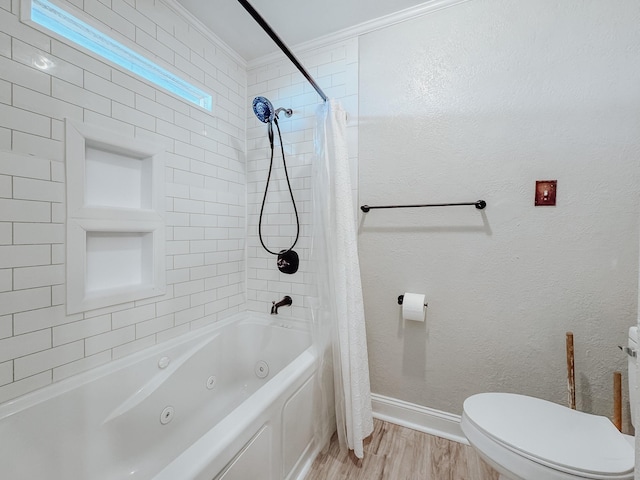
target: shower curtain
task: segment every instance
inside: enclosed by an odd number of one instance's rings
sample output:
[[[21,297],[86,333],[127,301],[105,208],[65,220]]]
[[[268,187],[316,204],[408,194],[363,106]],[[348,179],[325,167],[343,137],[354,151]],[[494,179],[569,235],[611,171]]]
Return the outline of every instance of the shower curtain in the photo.
[[[363,440],[373,432],[373,426],[363,299],[357,248],[356,222],[346,138],[346,113],[338,101],[330,99],[318,108],[315,140],[317,153],[312,168],[313,218],[311,257],[312,267],[316,274],[317,284],[316,300],[312,306],[316,346],[320,347],[322,352],[332,352],[328,363],[333,363],[333,381],[337,430],[340,444],[352,450],[359,459],[363,458]],[[321,365],[318,371],[322,374],[326,365]]]

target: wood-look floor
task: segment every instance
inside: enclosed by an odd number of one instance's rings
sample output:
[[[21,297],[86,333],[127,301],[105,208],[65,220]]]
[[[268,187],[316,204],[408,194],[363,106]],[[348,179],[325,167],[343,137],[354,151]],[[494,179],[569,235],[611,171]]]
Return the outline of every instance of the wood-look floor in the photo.
[[[357,466],[348,453],[340,450],[335,433],[329,447],[316,458],[305,480],[339,480],[343,479],[354,480],[498,480],[498,474],[482,460],[478,456],[471,447],[403,427],[375,419],[374,424],[374,431],[364,448],[365,454],[361,467]]]

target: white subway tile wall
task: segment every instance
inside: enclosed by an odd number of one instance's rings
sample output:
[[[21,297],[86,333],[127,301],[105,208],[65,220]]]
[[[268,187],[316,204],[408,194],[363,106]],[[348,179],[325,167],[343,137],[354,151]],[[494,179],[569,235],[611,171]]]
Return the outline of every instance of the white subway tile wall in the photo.
[[[313,293],[312,276],[309,272],[310,239],[312,216],[311,178],[314,155],[314,133],[317,109],[323,100],[291,63],[284,59],[248,69],[248,106],[256,95],[267,97],[274,106],[293,109],[293,116],[287,119],[282,113],[279,117],[288,170],[301,224],[300,237],[294,249],[300,255],[300,270],[292,275],[280,273],[276,266],[276,257],[263,250],[258,237],[258,222],[269,166],[270,149],[267,134],[267,126],[259,121],[249,108],[247,119],[247,308],[268,313],[272,301],[277,301],[287,294],[293,298],[292,307],[279,309],[279,315],[310,319],[308,296]],[[352,169],[353,201],[357,203],[357,168],[358,150],[357,135],[358,113],[358,42],[356,38],[299,54],[301,62],[329,97],[340,100],[348,114],[349,159]],[[290,247],[296,236],[296,222],[284,173],[277,134],[273,170],[262,222],[263,239],[270,250],[277,251]]]
[[[311,165],[314,155],[314,125],[320,98],[287,59],[248,69],[163,2],[138,2],[135,9],[129,2],[113,0],[110,7],[96,0],[72,3],[118,34],[136,42],[142,52],[191,80],[207,87],[215,97],[213,114],[191,105],[77,49],[18,22],[18,1],[0,2],[0,150],[13,152],[0,154],[0,402],[95,367],[245,309],[268,312],[271,302],[291,294],[295,304],[281,315],[308,318],[307,298],[313,280],[308,272],[311,214]],[[164,145],[166,150],[167,292],[162,296],[67,316],[64,304],[64,175],[63,140],[65,116]],[[285,276],[276,269],[274,257],[263,251],[257,237],[258,215],[268,168],[269,150],[265,126],[254,117],[249,106],[256,95],[267,96],[275,105],[294,109],[294,117],[280,120],[291,180],[301,220],[301,235],[296,248],[301,258],[300,272]],[[330,97],[340,99],[348,112],[349,148],[353,185],[357,184],[358,61],[357,38],[300,54],[302,62]],[[288,248],[295,236],[295,222],[278,152],[263,224],[264,239],[271,249]],[[54,65],[44,72],[33,65],[37,56],[48,58]]]
[[[245,232],[246,190],[245,156],[247,97],[246,67],[161,0],[136,2],[87,0],[70,2],[119,37],[136,43],[140,52],[180,75],[207,88],[215,98],[212,114],[193,106],[133,76],[18,21],[19,1],[0,0],[0,193],[0,402],[111,361],[245,309]],[[67,316],[64,303],[64,204],[65,198],[63,144],[65,117],[162,144],[167,149],[166,182],[167,293],[162,296]],[[35,66],[43,57],[51,63],[45,71]]]

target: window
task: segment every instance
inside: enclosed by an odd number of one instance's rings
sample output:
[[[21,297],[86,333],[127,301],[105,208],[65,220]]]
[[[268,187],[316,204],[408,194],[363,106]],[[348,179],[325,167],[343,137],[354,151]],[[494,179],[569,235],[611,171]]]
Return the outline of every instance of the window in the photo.
[[[88,24],[48,0],[23,0],[22,9],[22,20],[35,26],[39,26],[75,44],[80,46],[101,57],[190,102],[210,111],[212,110],[212,96],[185,81]]]

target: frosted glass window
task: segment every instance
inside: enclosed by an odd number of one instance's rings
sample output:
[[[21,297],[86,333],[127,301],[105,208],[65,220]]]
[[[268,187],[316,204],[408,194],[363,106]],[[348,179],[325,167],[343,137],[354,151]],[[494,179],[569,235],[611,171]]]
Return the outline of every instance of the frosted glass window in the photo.
[[[110,290],[143,285],[151,283],[153,273],[151,248],[149,244],[153,241],[151,233],[92,232],[87,232],[86,243],[86,287],[87,293],[98,291]]]
[[[100,206],[129,208],[148,209],[152,208],[151,173],[152,164],[150,158],[138,159],[129,155],[107,150],[87,144],[85,154],[85,180],[86,184],[85,205],[90,206]]]
[[[189,83],[93,27],[48,0],[28,0],[26,5],[30,4],[28,20],[37,24],[111,62],[180,97],[210,111],[212,110],[212,96],[206,92]]]

